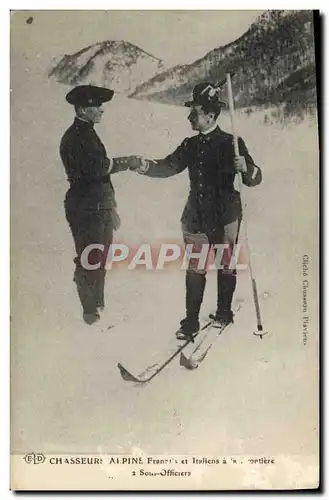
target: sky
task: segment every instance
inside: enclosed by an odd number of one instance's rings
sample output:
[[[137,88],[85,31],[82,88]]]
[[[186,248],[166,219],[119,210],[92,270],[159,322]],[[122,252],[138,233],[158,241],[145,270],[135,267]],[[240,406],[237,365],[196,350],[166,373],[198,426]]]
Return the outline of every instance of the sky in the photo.
[[[60,57],[64,54],[70,54],[84,47],[97,42],[107,40],[124,40],[134,44],[164,61],[165,66],[170,66],[192,62],[214,48],[225,44],[236,39],[245,32],[253,21],[261,14],[261,10],[206,10],[202,11],[194,10],[168,10],[154,11],[148,10],[140,11],[124,10],[120,11],[88,10],[59,10],[55,11],[47,10],[11,12],[11,28],[12,46],[27,53],[32,51],[36,56],[43,51],[51,51],[54,57]],[[32,22],[27,23],[28,18],[33,18]]]

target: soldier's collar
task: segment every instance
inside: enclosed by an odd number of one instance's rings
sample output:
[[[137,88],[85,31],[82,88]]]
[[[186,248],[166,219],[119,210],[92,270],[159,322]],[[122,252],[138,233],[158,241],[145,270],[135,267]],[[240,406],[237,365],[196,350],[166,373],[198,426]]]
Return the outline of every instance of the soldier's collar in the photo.
[[[218,125],[217,124],[216,122],[213,126],[206,131],[202,132],[200,132],[200,135],[202,135],[206,136],[213,132],[217,129],[219,129]]]
[[[91,128],[95,127],[94,126],[94,123],[88,121],[81,118],[77,116],[75,116],[75,123],[81,126],[85,126]]]

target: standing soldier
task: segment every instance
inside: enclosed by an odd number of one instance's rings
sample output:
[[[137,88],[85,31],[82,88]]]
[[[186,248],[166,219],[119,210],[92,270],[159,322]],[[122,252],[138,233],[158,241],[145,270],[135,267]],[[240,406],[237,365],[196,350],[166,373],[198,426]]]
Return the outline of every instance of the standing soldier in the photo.
[[[73,237],[76,251],[74,279],[83,310],[83,320],[90,325],[96,322],[100,317],[99,313],[104,307],[104,294],[106,254],[113,239],[113,233],[119,226],[120,221],[116,209],[115,194],[110,175],[137,165],[138,157],[127,157],[108,159],[104,146],[94,129],[94,124],[100,122],[103,112],[103,103],[111,100],[114,92],[108,89],[88,85],[76,87],[67,94],[66,100],[74,106],[76,115],[73,123],[64,134],[60,146],[60,154],[70,186],[65,199],[65,212]],[[93,243],[103,245],[106,250],[102,253],[93,250],[89,255],[89,264],[100,264],[99,269],[91,270],[85,268],[81,262],[81,255],[85,248]]]
[[[183,234],[185,244],[193,244],[193,251],[200,251],[203,244],[229,244],[229,251],[224,256],[222,269],[217,270],[217,307],[215,316],[210,316],[224,326],[233,321],[232,300],[236,285],[236,270],[229,268],[230,257],[234,246],[237,242],[242,215],[242,209],[240,195],[234,188],[235,173],[241,172],[244,185],[255,186],[262,182],[262,173],[251,157],[243,140],[239,138],[239,157],[234,157],[233,136],[220,129],[216,123],[221,109],[227,105],[219,100],[219,89],[208,83],[201,83],[194,88],[192,100],[184,105],[191,108],[188,118],[193,130],[198,131],[197,135],[185,139],[173,153],[160,160],[140,160],[140,166],[131,168],[139,173],[156,178],[165,178],[179,173],[188,168],[190,181],[190,193],[181,218]],[[200,329],[199,317],[206,281],[206,270],[197,268],[192,258],[186,274],[186,314],[177,333],[177,338],[190,337]]]

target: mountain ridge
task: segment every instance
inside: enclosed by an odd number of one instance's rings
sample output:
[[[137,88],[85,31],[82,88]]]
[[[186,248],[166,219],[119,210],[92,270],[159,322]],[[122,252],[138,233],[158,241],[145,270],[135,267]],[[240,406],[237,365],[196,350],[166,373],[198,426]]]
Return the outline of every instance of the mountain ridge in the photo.
[[[194,86],[202,81],[217,82],[225,78],[225,73],[229,72],[235,75],[232,81],[236,107],[249,108],[256,106],[282,106],[284,114],[303,114],[306,108],[316,107],[315,59],[313,31],[313,11],[266,11],[254,21],[248,30],[237,39],[225,45],[211,50],[203,57],[188,65],[179,65],[151,78],[148,82],[144,82],[129,96],[140,99],[153,100],[169,104],[182,105],[190,96]],[[296,79],[292,88],[288,83]]]
[[[64,55],[48,73],[49,78],[54,78],[60,83],[71,85],[92,84],[110,87],[114,87],[118,90],[125,92],[131,92],[133,88],[146,79],[148,79],[157,73],[163,71],[163,61],[147,52],[139,47],[124,40],[106,40],[85,47],[74,53],[69,55]]]
[[[131,43],[123,40],[117,41],[103,41],[86,47],[71,55],[66,55],[50,70],[49,77],[54,77],[58,82],[73,85],[89,83],[112,87],[115,91],[124,93],[131,98],[175,105],[183,105],[190,97],[195,85],[204,81],[215,83],[225,80],[226,72],[234,75],[232,82],[236,107],[247,109],[276,106],[281,108],[284,115],[297,115],[302,116],[305,111],[316,108],[316,81],[313,20],[313,11],[305,10],[269,10],[263,12],[240,37],[222,46],[216,47],[192,63],[177,65],[165,69],[163,61]]]

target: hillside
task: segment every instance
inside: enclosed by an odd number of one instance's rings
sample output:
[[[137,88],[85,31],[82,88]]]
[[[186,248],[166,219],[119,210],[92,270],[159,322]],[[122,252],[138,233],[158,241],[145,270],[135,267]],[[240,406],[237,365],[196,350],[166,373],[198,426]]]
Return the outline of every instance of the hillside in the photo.
[[[163,103],[181,105],[189,98],[194,86],[201,81],[217,82],[222,80],[227,72],[234,73],[233,88],[237,107],[282,106],[285,114],[297,114],[316,105],[315,60],[313,30],[313,11],[266,11],[253,23],[246,33],[232,43],[216,48],[192,64],[177,66],[157,75],[135,89],[131,97],[158,101]]]
[[[142,50],[138,47],[125,41],[104,41],[84,48],[77,52],[71,55],[66,55],[50,70],[49,77],[54,78],[60,83],[71,85],[91,84],[110,87],[123,92],[132,92],[138,85],[152,77],[163,70],[162,61]]]

